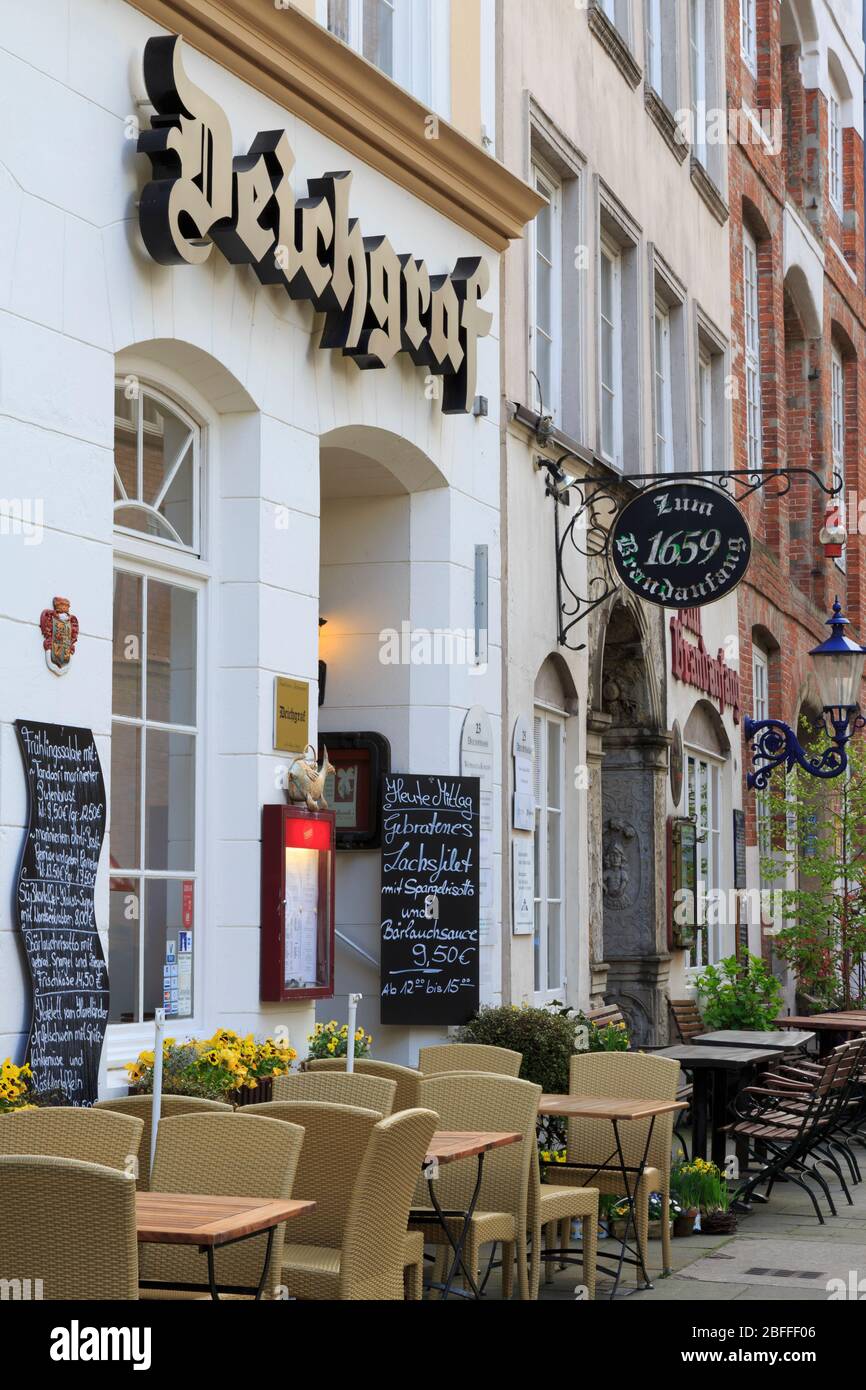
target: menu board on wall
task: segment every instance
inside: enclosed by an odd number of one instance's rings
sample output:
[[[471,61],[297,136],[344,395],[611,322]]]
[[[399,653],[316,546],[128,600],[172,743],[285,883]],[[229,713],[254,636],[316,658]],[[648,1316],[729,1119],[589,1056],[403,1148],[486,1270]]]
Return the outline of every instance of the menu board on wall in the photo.
[[[381,893],[381,1023],[403,1025],[451,1025],[467,1022],[477,1011],[479,1000],[479,935],[480,913],[479,872],[480,778],[395,773],[384,776]]]
[[[60,1090],[72,1106],[89,1106],[96,1100],[100,1056],[108,1019],[109,987],[107,968],[95,920],[94,897],[98,863],[106,825],[106,799],[104,781],[93,734],[90,729],[17,720],[16,727],[28,784],[28,828],[16,886],[16,913],[28,960],[33,990],[33,1013],[27,1053],[37,1091]]]

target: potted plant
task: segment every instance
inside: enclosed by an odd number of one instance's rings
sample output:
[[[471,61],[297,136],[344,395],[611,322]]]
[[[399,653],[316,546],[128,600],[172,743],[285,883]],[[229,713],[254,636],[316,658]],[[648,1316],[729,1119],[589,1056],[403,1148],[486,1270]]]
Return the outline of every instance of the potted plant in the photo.
[[[676,1198],[680,1210],[674,1221],[673,1232],[676,1237],[683,1237],[692,1234],[707,1184],[706,1160],[681,1161],[672,1166],[670,1183],[672,1197]]]
[[[344,1057],[348,1055],[348,1026],[339,1024],[335,1019],[326,1024],[316,1023],[313,1034],[308,1035],[309,1050],[308,1059]],[[354,1037],[354,1058],[367,1056],[373,1041],[371,1035],[365,1033],[364,1028],[357,1028]]]
[[[726,1179],[715,1165],[710,1166],[716,1171],[709,1177],[701,1208],[701,1230],[703,1234],[733,1234],[737,1229],[737,1216],[731,1209],[731,1199]]]
[[[696,988],[702,1000],[702,1012],[706,1032],[726,1029],[768,1031],[780,1013],[783,1002],[781,984],[760,958],[748,954],[742,957],[732,956],[724,959],[716,966],[708,966],[696,980]]]
[[[0,1065],[0,1114],[12,1112],[18,1110],[35,1108],[30,1101],[32,1076],[30,1067],[26,1063],[18,1067],[8,1056]]]
[[[298,1053],[286,1041],[270,1039],[258,1042],[251,1033],[242,1038],[231,1030],[222,1029],[206,1040],[187,1039],[183,1044],[171,1037],[163,1040],[163,1093],[194,1096],[242,1105],[254,1100],[265,1101],[271,1098],[273,1077],[288,1072]],[[143,1051],[134,1062],[126,1064],[131,1094],[153,1093],[154,1052]]]

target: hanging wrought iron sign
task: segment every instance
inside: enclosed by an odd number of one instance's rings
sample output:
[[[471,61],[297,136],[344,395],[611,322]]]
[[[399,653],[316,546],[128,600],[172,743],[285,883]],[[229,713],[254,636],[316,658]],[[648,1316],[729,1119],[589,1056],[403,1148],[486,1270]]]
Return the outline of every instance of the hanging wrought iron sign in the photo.
[[[748,569],[752,544],[748,523],[736,503],[717,489],[694,483],[674,482],[649,488],[630,501],[619,513],[613,525],[610,550],[613,567],[622,584],[645,601],[672,609],[699,607],[716,601],[736,588]]]

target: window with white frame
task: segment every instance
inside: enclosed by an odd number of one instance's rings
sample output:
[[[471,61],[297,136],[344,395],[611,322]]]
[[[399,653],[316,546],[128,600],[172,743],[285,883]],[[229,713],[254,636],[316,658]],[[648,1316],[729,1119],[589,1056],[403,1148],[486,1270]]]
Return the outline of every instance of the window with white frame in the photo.
[[[645,0],[645,23],[646,43],[645,70],[649,83],[656,93],[662,94],[662,0]]]
[[[562,317],[561,298],[562,276],[562,190],[559,182],[544,165],[533,164],[533,180],[536,190],[548,200],[548,205],[540,210],[533,224],[532,244],[533,258],[531,291],[530,358],[533,374],[532,389],[536,408],[557,418],[560,410],[562,343]]]
[[[565,719],[546,708],[536,708],[534,719],[535,756],[534,911],[534,986],[537,995],[561,998],[565,980],[565,836],[564,817],[565,795]]]
[[[843,480],[842,503],[838,510],[843,523],[846,514],[845,495],[845,377],[844,363],[840,350],[833,344],[831,351],[831,422],[833,469]],[[838,568],[844,570],[846,566],[846,556],[844,548],[841,556],[837,557],[835,562]]]
[[[693,118],[693,153],[704,167],[707,163],[706,119],[707,107],[707,65],[706,0],[689,0],[689,40],[691,99]]]
[[[756,0],[740,0],[741,53],[743,59],[754,74],[757,70],[757,51]]]
[[[425,104],[447,116],[450,103],[447,94],[450,57],[449,8],[442,0],[319,0],[319,16],[331,33],[346,43]]]
[[[772,844],[769,792],[758,789],[755,794],[757,841],[759,860],[759,884],[761,889],[769,888],[770,882],[763,871],[762,864],[770,856]],[[769,718],[769,663],[767,655],[760,647],[753,645],[752,658],[753,718],[757,721]]]
[[[844,196],[842,104],[836,89],[831,83],[828,106],[828,154],[829,176],[829,194],[832,205],[841,216],[843,211]]]
[[[756,240],[744,226],[743,231],[743,272],[745,351],[748,461],[750,467],[760,467],[762,462],[762,422],[760,333],[758,282],[758,258]]]
[[[601,451],[605,458],[618,467],[622,467],[623,437],[622,360],[622,254],[608,242],[603,239],[600,252],[599,297],[599,372],[601,423],[600,432]]]
[[[695,879],[697,894],[697,925],[702,929],[697,932],[695,949],[690,954],[689,965],[700,967],[716,963],[725,956],[724,923],[726,915],[718,899],[721,882],[721,763],[707,756],[703,751],[686,749],[687,814],[694,818],[696,827],[696,848]]]
[[[110,1022],[132,1024],[153,1020],[155,1008],[164,1007],[169,1018],[190,1018],[193,1013],[193,951],[199,883],[200,737],[201,733],[200,618],[203,582],[194,551],[198,549],[202,431],[187,413],[161,393],[141,385],[131,396],[121,383],[116,392],[115,469],[121,496],[116,501],[110,826],[109,962],[112,982]]]
[[[699,464],[700,471],[709,471],[713,466],[714,449],[713,428],[713,371],[711,356],[701,348],[698,357],[697,395],[698,450]]]
[[[672,471],[674,463],[673,442],[673,419],[671,365],[671,320],[668,306],[657,300],[654,315],[654,391],[655,413],[655,470],[660,473]]]

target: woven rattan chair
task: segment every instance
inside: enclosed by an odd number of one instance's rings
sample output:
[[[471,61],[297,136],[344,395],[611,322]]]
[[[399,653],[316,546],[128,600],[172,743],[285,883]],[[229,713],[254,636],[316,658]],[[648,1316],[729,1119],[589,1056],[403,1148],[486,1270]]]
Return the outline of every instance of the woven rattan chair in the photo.
[[[152,1095],[144,1094],[97,1101],[92,1109],[102,1112],[110,1112],[129,1117],[136,1117],[144,1123],[138,1150],[138,1169],[137,1184],[140,1191],[150,1191],[150,1168],[151,1130],[153,1099]],[[222,1102],[200,1098],[162,1094],[161,1120],[191,1113],[210,1113],[231,1111],[233,1107]]]
[[[132,1116],[103,1113],[90,1108],[55,1107],[22,1111],[4,1116],[0,1131],[0,1155],[22,1154],[73,1159],[122,1171],[131,1177],[135,1176],[135,1161],[142,1133],[142,1121]]]
[[[354,1059],[354,1074],[375,1076],[394,1081],[397,1086],[392,1113],[397,1113],[402,1109],[418,1108],[418,1090],[422,1075],[420,1071],[397,1064],[366,1057]],[[304,1071],[346,1071],[346,1057],[342,1058],[310,1059],[304,1064]]]
[[[328,1070],[324,1071],[294,1072],[275,1078],[273,1089],[273,1101],[318,1101],[330,1104],[352,1105],[359,1108],[378,1111],[383,1117],[389,1117],[394,1109],[396,1082],[376,1076]]]
[[[0,1226],[0,1281],[31,1280],[29,1297],[51,1300],[132,1300],[138,1298],[138,1260],[134,1180],[115,1168],[59,1157],[7,1155],[0,1157],[0,1190],[4,1212]],[[3,1128],[12,1117],[4,1116],[0,1123]]]
[[[523,1136],[522,1142],[487,1153],[477,1206],[471,1221],[464,1252],[466,1267],[477,1283],[482,1245],[502,1244],[503,1298],[511,1297],[515,1253],[517,1259],[519,1296],[524,1300],[531,1297],[525,1238],[528,1227],[528,1201],[531,1166],[536,1152],[536,1124],[541,1087],[513,1077],[473,1071],[426,1076],[421,1086],[422,1103],[439,1114],[439,1129],[451,1131],[517,1131]],[[476,1181],[477,1168],[473,1159],[440,1166],[436,1196],[443,1210],[467,1210]],[[425,1223],[423,1227],[427,1243],[448,1246],[445,1234],[437,1224]],[[416,1206],[430,1208],[429,1190],[424,1182],[416,1193]],[[453,1228],[457,1235],[463,1220]]]
[[[282,1279],[290,1296],[305,1300],[402,1300],[404,1296],[404,1271],[408,1254],[407,1223],[415,1184],[439,1117],[429,1110],[414,1109],[398,1113],[374,1125],[349,1204],[342,1246],[338,1249],[290,1243],[285,1246]],[[416,1257],[413,1268],[419,1268],[423,1237],[416,1235],[411,1247]]]
[[[284,1199],[291,1198],[304,1132],[296,1126],[242,1112],[222,1114],[189,1114],[161,1120],[150,1190],[210,1196],[236,1196]],[[193,1249],[178,1246],[148,1245],[141,1251],[141,1278],[181,1284],[206,1282],[205,1257]],[[264,1235],[216,1250],[214,1264],[217,1285],[255,1287],[260,1279],[268,1237]],[[262,1297],[273,1297],[280,1280],[285,1223],[277,1228]],[[141,1297],[184,1298],[182,1291],[142,1290]]]
[[[320,1248],[322,1259],[342,1248],[354,1188],[374,1126],[384,1117],[377,1112],[344,1105],[300,1101],[296,1102],[269,1102],[246,1107],[244,1112],[285,1121],[303,1127],[305,1136],[293,1191],[295,1198],[316,1201],[316,1210],[294,1220],[290,1232],[293,1244]],[[423,1283],[423,1243],[418,1236],[407,1234],[407,1283],[414,1296],[420,1297]]]
[[[645,1053],[599,1052],[573,1055],[570,1064],[569,1094],[602,1098],[623,1098],[669,1101],[676,1100],[680,1074],[679,1062]],[[582,1165],[576,1169],[550,1165],[548,1183],[576,1186],[589,1181],[602,1192],[624,1197],[622,1176],[611,1166],[607,1171],[595,1172],[598,1163],[608,1162],[615,1147],[611,1124],[606,1120],[571,1119],[567,1127],[567,1158]],[[661,1228],[663,1269],[668,1272],[671,1266],[670,1221],[669,1216],[672,1137],[674,1112],[655,1117],[646,1168],[636,1195],[635,1222],[646,1260],[650,1194],[657,1190],[662,1196]],[[622,1123],[619,1128],[625,1164],[636,1167],[643,1155],[650,1121]],[[635,1267],[636,1283],[643,1279],[639,1267]]]
[[[421,1048],[419,1054],[419,1070],[426,1076],[443,1073],[477,1071],[514,1077],[518,1077],[522,1061],[522,1054],[505,1048],[473,1043],[452,1043]]]
[[[599,1220],[599,1189],[591,1187],[552,1186],[541,1182],[537,1152],[530,1169],[528,1214],[531,1243],[530,1278],[531,1297],[536,1300],[539,1291],[543,1232],[548,1253],[554,1247],[563,1252],[570,1250],[572,1222],[580,1219],[582,1226],[582,1257],[583,1279],[590,1300],[595,1298],[598,1224]],[[553,1282],[552,1259],[545,1261],[545,1282]]]

